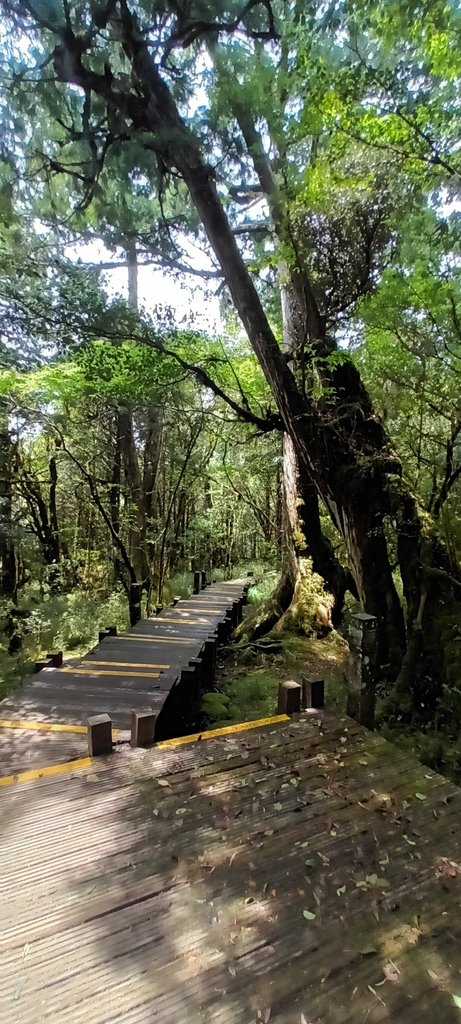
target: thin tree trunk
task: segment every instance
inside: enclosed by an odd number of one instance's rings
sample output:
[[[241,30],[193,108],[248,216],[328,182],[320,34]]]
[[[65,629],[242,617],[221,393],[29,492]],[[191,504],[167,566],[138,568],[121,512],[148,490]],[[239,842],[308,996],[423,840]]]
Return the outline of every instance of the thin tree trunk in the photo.
[[[16,601],[17,591],[17,573],[16,556],[13,532],[13,519],[12,468],[14,464],[14,447],[8,427],[8,417],[7,410],[4,404],[0,402],[0,596]]]

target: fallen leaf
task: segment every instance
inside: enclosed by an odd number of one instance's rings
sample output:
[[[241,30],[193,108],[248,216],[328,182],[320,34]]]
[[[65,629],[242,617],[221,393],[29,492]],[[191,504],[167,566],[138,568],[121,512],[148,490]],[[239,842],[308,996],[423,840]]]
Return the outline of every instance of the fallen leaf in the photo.
[[[367,766],[369,762],[364,758],[360,758],[358,762],[360,765]]]
[[[384,966],[383,971],[386,980],[394,983],[398,981],[400,973],[396,965],[390,962]]]
[[[338,896],[339,896],[345,893],[346,891],[346,886],[344,885],[336,889],[336,892]]]
[[[304,908],[303,913],[303,917],[307,920],[313,920],[316,918],[316,914]]]
[[[440,857],[437,861],[437,870],[440,875],[450,877],[455,877],[459,874],[461,874],[461,864],[444,857]]]
[[[30,951],[30,947],[29,943],[26,943],[23,948],[22,955],[22,959],[25,960],[28,955]]]
[[[380,878],[375,874],[371,874],[373,875],[366,876],[366,882],[370,885],[375,886],[381,888],[387,888],[390,884],[388,880],[384,878]]]
[[[230,963],[228,968],[230,973],[232,977],[236,977],[236,971],[233,965],[231,964]]]
[[[181,807],[176,810],[176,815],[182,815],[186,813],[187,812],[187,808],[183,807]]]
[[[430,977],[434,980],[437,981],[439,980],[439,976],[435,972],[430,969],[428,969],[427,972]]]
[[[378,953],[378,951],[375,947],[371,946],[366,946],[360,950],[360,954],[363,956],[369,956],[374,955]]]
[[[452,999],[453,997],[454,1004],[457,1008],[461,1009],[461,996],[456,995],[452,994]]]
[[[426,800],[426,796],[423,794],[419,792],[416,792],[415,795],[416,799],[420,800],[418,801],[422,801]]]
[[[273,804],[274,808],[276,811],[280,811],[283,809],[283,805],[280,803],[278,802]]]
[[[158,779],[157,781],[159,786],[163,787],[167,787],[171,788],[170,783],[165,779]]]

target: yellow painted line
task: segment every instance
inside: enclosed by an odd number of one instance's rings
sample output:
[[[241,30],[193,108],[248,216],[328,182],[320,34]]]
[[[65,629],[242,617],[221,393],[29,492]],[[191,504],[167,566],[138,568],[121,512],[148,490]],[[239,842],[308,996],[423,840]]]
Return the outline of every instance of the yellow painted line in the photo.
[[[86,734],[87,730],[85,726],[60,723],[51,723],[38,721],[8,720],[4,720],[0,719],[0,728],[9,729],[16,729],[37,731]]]
[[[111,666],[118,667],[135,668],[133,667],[139,668],[166,669],[170,668],[170,664],[150,663],[137,663],[134,665],[132,661],[128,663],[115,661],[93,660],[88,659],[83,661],[82,665]]]
[[[62,671],[74,674],[82,674],[88,676],[103,676],[130,677],[159,679],[160,673],[157,672],[153,673],[130,671],[120,671],[116,670],[112,671],[104,669],[100,671],[93,668],[87,670],[84,668],[64,668]]]
[[[159,643],[160,642],[177,643],[182,644],[180,643],[188,644],[193,643],[193,638],[184,638],[173,636],[169,637],[161,636],[154,637],[143,634],[129,634],[129,635],[117,637],[117,641],[132,641],[130,640]]]
[[[201,613],[202,611],[211,614],[220,614],[224,608],[210,608],[206,607],[202,609],[197,607],[190,607],[182,609],[175,609],[180,612],[182,610],[185,612]],[[149,617],[154,621],[160,617],[157,616],[153,616]]]
[[[71,772],[77,769],[88,768],[92,766],[92,759],[88,757],[49,766],[39,769],[34,769],[0,778],[0,787],[8,786],[17,783],[40,779],[46,777],[58,775],[67,772]]]
[[[171,618],[156,616],[154,621],[161,622],[172,624],[178,624],[183,625],[187,624],[196,625],[194,624],[201,625],[204,620],[195,619],[175,618]]]
[[[206,740],[247,731],[251,729],[277,724],[290,721],[289,716],[283,715],[279,715],[257,720],[251,721],[207,731],[159,742],[155,745],[157,748],[166,749],[202,740]]]

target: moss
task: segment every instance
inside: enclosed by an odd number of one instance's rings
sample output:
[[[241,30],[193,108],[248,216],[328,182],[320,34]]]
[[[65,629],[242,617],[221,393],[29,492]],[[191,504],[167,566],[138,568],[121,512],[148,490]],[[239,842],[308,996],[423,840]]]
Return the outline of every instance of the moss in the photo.
[[[325,623],[329,620],[334,601],[332,596],[325,592],[323,580],[318,574],[313,571],[312,562],[310,558],[299,559],[299,569],[293,597],[289,608],[280,623],[280,629],[284,631],[290,630],[308,635],[315,633],[319,620],[319,611],[321,608]]]

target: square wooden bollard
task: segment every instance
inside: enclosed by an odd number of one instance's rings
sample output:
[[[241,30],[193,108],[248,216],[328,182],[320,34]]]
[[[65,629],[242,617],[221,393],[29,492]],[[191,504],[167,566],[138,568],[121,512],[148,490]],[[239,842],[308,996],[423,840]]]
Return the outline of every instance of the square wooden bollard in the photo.
[[[63,662],[63,651],[55,651],[50,653],[47,653],[46,657],[50,662],[53,667],[60,667]]]
[[[210,637],[205,640],[203,647],[205,670],[208,682],[212,683],[214,680],[216,672],[217,648],[217,637]]]
[[[87,719],[87,725],[88,747],[90,757],[102,756],[112,753],[113,746],[112,741],[112,723],[109,714],[99,714],[101,715],[92,716]]]
[[[279,683],[278,698],[278,714],[295,714],[300,712],[301,702],[301,685],[293,680]]]
[[[303,680],[302,685],[302,707],[306,709],[319,709],[324,707],[324,680]]]
[[[150,709],[132,710],[131,719],[131,734],[130,743],[132,747],[147,747],[153,744],[155,736],[156,714]]]

